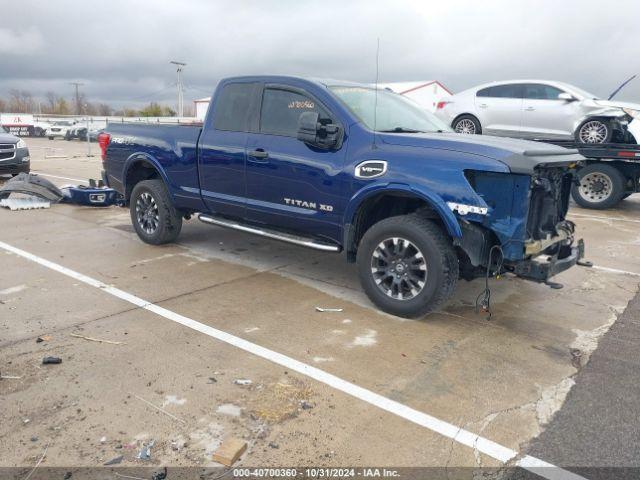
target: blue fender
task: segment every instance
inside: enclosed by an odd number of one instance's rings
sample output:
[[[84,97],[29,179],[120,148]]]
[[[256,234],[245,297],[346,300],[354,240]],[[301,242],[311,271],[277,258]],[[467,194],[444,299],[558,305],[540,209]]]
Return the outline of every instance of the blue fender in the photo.
[[[430,190],[422,186],[412,187],[406,184],[398,183],[375,183],[368,185],[356,193],[350,200],[345,211],[344,224],[352,224],[356,213],[364,201],[373,196],[385,192],[391,193],[398,192],[409,193],[423,200],[437,212],[447,229],[447,233],[454,238],[462,238],[462,231],[457,218],[441,197]]]
[[[122,181],[124,191],[127,192],[127,186],[126,179],[129,171],[134,164],[141,161],[151,164],[165,183],[165,185],[169,188],[171,184],[165,170],[157,160],[149,154],[142,152],[136,152],[128,157],[124,165]]]

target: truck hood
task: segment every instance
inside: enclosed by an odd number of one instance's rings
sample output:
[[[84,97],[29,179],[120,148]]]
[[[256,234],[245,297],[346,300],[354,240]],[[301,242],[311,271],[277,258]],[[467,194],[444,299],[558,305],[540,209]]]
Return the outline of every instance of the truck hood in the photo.
[[[635,110],[640,110],[640,104],[628,102],[613,101],[605,100],[593,100],[598,105],[606,107],[623,108],[627,108]]]
[[[0,133],[0,143],[9,143],[13,144],[18,143],[19,139],[18,137],[11,134],[4,133]]]
[[[392,145],[398,145],[421,148],[450,150],[466,154],[479,155],[493,159],[507,166],[512,173],[532,175],[536,168],[567,165],[584,159],[576,150],[545,143],[484,135],[468,135],[452,133],[427,133],[413,134],[391,133],[381,133],[376,135],[385,143]]]

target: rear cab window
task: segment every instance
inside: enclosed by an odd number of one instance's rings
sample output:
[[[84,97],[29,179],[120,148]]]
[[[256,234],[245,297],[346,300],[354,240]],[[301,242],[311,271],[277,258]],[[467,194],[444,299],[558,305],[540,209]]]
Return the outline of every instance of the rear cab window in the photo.
[[[298,120],[301,113],[310,111],[318,113],[321,120],[330,118],[328,111],[313,98],[301,92],[294,91],[283,88],[267,87],[263,93],[262,104],[259,127],[261,133],[293,137],[297,137],[298,125]]]
[[[231,83],[224,86],[217,99],[214,107],[213,118],[213,126],[215,130],[246,132],[252,131],[257,117],[256,106],[256,97],[260,88],[260,83]]]

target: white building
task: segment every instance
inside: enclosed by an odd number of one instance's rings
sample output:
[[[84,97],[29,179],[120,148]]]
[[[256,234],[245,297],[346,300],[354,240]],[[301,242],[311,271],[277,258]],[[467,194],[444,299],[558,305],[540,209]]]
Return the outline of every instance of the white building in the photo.
[[[195,117],[200,121],[204,121],[211,98],[212,97],[207,97],[195,100],[194,99],[195,113]]]
[[[410,98],[424,108],[430,111],[436,111],[437,102],[443,98],[453,95],[446,87],[436,80],[426,80],[428,81],[404,82],[382,83],[378,86],[384,88],[388,88],[396,93],[401,94]]]
[[[434,80],[429,81],[403,82],[383,83],[379,84],[379,88],[388,88],[397,93],[407,96],[424,108],[430,111],[435,111],[437,102],[441,99],[452,95],[452,93],[438,81]],[[195,116],[199,121],[204,121],[211,98],[205,97],[194,101],[195,109]]]

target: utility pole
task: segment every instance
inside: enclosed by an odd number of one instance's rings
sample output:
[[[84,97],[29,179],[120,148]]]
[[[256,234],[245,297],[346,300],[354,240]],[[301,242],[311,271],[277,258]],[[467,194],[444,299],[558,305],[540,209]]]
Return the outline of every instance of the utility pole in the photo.
[[[177,113],[178,117],[184,117],[184,99],[183,95],[184,91],[183,87],[182,76],[183,67],[185,67],[186,63],[175,61],[170,61],[171,64],[176,65],[177,69],[177,107],[178,111]]]
[[[77,82],[71,82],[69,83],[75,87],[75,96],[76,110],[76,114],[80,115],[81,113],[81,109],[79,91],[79,87],[84,85],[83,83]]]

